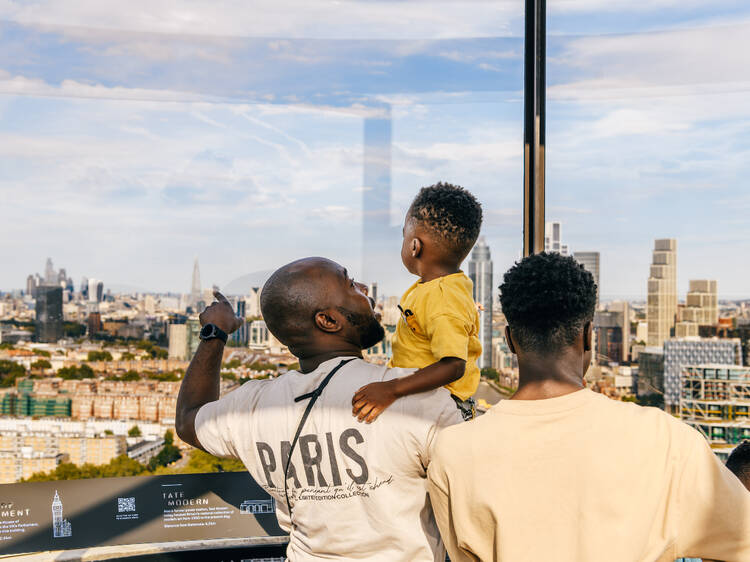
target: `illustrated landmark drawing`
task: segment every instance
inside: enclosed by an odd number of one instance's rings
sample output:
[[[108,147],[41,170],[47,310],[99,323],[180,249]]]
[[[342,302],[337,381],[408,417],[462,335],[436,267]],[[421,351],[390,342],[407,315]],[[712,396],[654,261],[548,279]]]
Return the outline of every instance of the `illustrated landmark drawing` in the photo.
[[[63,518],[63,506],[57,491],[57,489],[52,503],[53,527],[53,538],[63,538],[72,536],[72,527],[70,522]]]

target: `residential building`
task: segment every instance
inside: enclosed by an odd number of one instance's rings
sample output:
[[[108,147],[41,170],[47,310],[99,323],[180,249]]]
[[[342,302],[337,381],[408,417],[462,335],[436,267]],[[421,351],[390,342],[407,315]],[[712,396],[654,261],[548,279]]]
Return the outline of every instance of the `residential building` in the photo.
[[[680,321],[677,326],[676,333],[677,337],[699,336],[701,327],[716,328],[719,322],[717,282],[713,280],[690,280],[686,303],[679,311],[679,317]]]
[[[670,339],[675,323],[677,308],[677,239],[656,239],[648,283],[647,311],[648,335],[647,346],[661,346],[665,340]]]
[[[168,356],[170,359],[185,360],[188,358],[187,333],[187,324],[168,324]]]
[[[480,309],[479,314],[480,321],[479,338],[482,345],[482,354],[478,361],[479,368],[492,367],[492,359],[493,349],[492,345],[493,285],[493,263],[491,259],[490,250],[484,237],[480,237],[471,254],[468,264],[468,275],[473,284],[474,298]]]
[[[716,364],[731,365],[741,365],[742,354],[741,343],[738,338],[730,339],[708,338],[675,338],[664,341],[664,386],[665,408],[669,411],[676,411],[679,405],[680,393],[682,386],[681,377],[684,368],[689,365]]]

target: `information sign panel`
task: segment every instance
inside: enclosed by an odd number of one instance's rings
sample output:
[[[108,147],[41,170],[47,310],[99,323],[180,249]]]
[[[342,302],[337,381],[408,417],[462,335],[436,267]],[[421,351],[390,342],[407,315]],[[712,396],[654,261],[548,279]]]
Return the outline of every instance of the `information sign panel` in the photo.
[[[245,472],[107,478],[0,485],[0,554],[6,554],[130,544],[209,539],[284,536],[276,521],[274,500]]]

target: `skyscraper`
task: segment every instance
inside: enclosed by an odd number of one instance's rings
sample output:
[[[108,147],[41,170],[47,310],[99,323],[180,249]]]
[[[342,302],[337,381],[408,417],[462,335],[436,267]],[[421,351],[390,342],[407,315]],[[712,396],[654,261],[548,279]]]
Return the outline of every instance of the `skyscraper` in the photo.
[[[718,324],[719,317],[718,308],[717,281],[713,280],[689,280],[689,290],[687,294],[686,306],[680,310],[680,320],[683,322],[689,322],[701,326],[714,326]]]
[[[480,237],[472,251],[468,265],[468,275],[474,286],[474,300],[481,305],[479,338],[482,345],[482,354],[478,362],[478,368],[492,367],[492,318],[493,266],[490,251],[484,237]]]
[[[104,297],[103,288],[103,282],[93,278],[88,280],[88,289],[87,291],[88,301],[92,303],[97,303],[102,302]]]
[[[551,221],[545,223],[545,252],[557,252],[564,256],[568,256],[570,252],[567,244],[563,244],[561,232],[562,230],[562,225],[560,221]]]
[[[47,285],[54,285],[58,283],[58,275],[54,268],[51,258],[48,258],[45,266],[44,283]]]
[[[574,257],[584,268],[592,274],[597,287],[597,296],[596,303],[598,308],[600,292],[600,252],[575,252]]]
[[[52,286],[42,285],[37,288],[36,309],[36,341],[46,343],[55,343],[63,337],[62,287],[58,286]]]
[[[660,346],[670,337],[670,333],[675,324],[677,308],[677,239],[656,239],[648,284],[647,316],[648,328],[648,336],[647,345],[652,346]]]
[[[398,250],[398,229],[391,227],[391,187],[392,121],[390,105],[379,108],[381,115],[368,117],[364,121],[363,147],[364,151],[363,166],[363,232],[362,249],[363,267],[361,280],[368,285],[382,276],[382,272],[392,266],[392,259]]]
[[[193,275],[192,273],[191,293],[190,304],[195,307],[201,299],[201,285],[198,258],[196,257],[194,262]]]

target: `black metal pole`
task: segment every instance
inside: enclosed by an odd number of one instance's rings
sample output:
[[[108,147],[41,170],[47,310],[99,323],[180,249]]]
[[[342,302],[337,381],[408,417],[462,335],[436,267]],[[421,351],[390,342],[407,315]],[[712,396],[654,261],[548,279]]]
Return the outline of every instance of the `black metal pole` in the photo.
[[[545,121],[546,59],[546,0],[525,0],[525,46],[524,69],[524,256],[544,251],[545,203]]]

